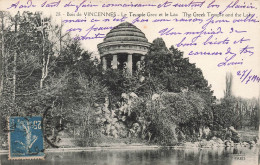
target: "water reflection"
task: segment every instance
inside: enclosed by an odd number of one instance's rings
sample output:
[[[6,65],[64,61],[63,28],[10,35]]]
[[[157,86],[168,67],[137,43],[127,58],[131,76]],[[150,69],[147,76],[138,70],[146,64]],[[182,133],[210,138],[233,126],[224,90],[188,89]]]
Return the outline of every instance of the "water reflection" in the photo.
[[[80,164],[103,165],[147,165],[151,164],[160,165],[213,165],[238,165],[242,164],[251,165],[258,165],[258,150],[256,147],[252,148],[241,148],[205,148],[201,149],[197,148],[185,149],[171,149],[137,150],[107,150],[97,151],[75,152],[64,152],[46,153],[46,160],[36,160],[32,161],[28,160],[18,161],[8,161],[7,155],[0,155],[1,161],[0,165],[24,164],[32,165],[36,164],[45,165],[68,165],[75,164],[82,165]],[[245,155],[245,160],[240,160],[244,157]]]

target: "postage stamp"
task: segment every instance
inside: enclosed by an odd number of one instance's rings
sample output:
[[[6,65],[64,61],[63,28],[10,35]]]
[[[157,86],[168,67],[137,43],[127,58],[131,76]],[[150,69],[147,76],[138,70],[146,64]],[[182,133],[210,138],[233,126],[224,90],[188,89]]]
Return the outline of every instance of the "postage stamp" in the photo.
[[[42,117],[36,116],[38,117],[10,117],[9,120],[9,158],[10,160],[19,159],[44,159],[44,146],[43,142],[42,121]]]

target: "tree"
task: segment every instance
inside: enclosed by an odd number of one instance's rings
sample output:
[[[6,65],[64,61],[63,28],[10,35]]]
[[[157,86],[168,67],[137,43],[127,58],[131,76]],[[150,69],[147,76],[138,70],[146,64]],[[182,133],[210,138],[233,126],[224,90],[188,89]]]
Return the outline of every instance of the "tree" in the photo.
[[[152,86],[147,84],[148,87],[153,87],[152,91],[157,91],[154,93],[165,92],[171,92],[178,93],[188,91],[194,92],[198,94],[201,99],[205,100],[205,107],[203,111],[203,115],[201,117],[206,121],[208,126],[211,127],[213,122],[212,106],[215,100],[211,87],[206,80],[203,75],[201,69],[197,68],[194,64],[190,63],[188,59],[183,57],[183,52],[180,51],[172,46],[168,51],[167,46],[166,48],[164,41],[160,38],[154,40],[148,53],[145,59],[145,76],[149,78],[147,79],[152,81],[149,82],[154,82]]]
[[[101,67],[96,65],[95,61],[91,59],[91,53],[85,51],[80,47],[80,43],[77,41],[70,40],[63,49],[60,55],[55,59],[56,65],[53,69],[45,83],[43,90],[47,89],[49,91],[48,98],[43,95],[46,100],[51,100],[48,102],[54,102],[53,115],[56,115],[65,128],[64,131],[70,134],[74,134],[75,138],[78,131],[79,135],[79,142],[85,142],[80,144],[85,146],[93,144],[93,142],[99,139],[98,137],[100,133],[99,128],[95,121],[95,105],[103,103],[104,99],[108,94],[107,89],[100,81],[101,71]],[[53,88],[53,82],[59,81],[60,79],[61,81],[55,90]]]
[[[234,125],[235,129],[241,129],[244,127],[252,127],[256,128],[257,126],[258,121],[257,112],[259,109],[259,107],[256,99],[252,98],[253,99],[244,99],[239,97],[235,97],[232,93],[232,83],[233,77],[231,73],[227,73],[226,76],[226,88],[224,91],[224,98],[222,98],[220,104],[214,106],[215,110],[214,111],[214,123],[217,128],[221,127],[222,128],[227,128]]]
[[[180,92],[183,90],[187,90],[194,91],[202,95],[205,100],[210,104],[216,99],[213,95],[213,91],[210,90],[211,86],[208,86],[208,82],[204,77],[200,68],[196,68],[195,64],[189,62],[188,58],[183,58],[183,52],[180,51],[172,46],[169,50],[166,46],[164,42],[161,38],[156,38],[153,42],[149,51],[145,59],[145,73],[147,77],[152,77],[157,78],[158,82],[156,83],[163,86],[161,90],[169,92]]]
[[[5,42],[4,37],[4,26],[5,28],[4,24],[5,18],[4,13],[2,10],[0,14],[1,18],[1,47],[0,62],[0,97],[2,96],[4,81],[4,66],[5,68],[4,64],[5,65],[4,61],[5,57],[5,53],[4,42]]]
[[[224,97],[231,97],[232,95],[232,83],[233,85],[232,81],[233,79],[232,73],[226,73],[226,90],[224,92]]]
[[[146,136],[148,139],[147,134],[151,134],[151,140],[154,142],[165,145],[170,145],[175,144],[179,141],[185,140],[188,141],[192,141],[197,140],[199,133],[199,128],[206,125],[203,118],[203,112],[206,105],[204,100],[197,93],[193,92],[178,93],[168,92],[164,92],[159,97],[155,99],[144,97],[137,100],[133,105],[132,109],[132,113],[136,113],[139,119],[143,118],[150,123],[145,130]]]
[[[145,77],[145,80],[139,83],[137,90],[142,98],[141,104],[137,103],[135,104],[142,107],[134,108],[140,111],[140,116],[145,118],[147,121],[151,121],[150,130],[153,134],[153,138],[158,142],[161,141],[166,144],[173,143],[179,137],[178,134],[185,137],[181,137],[187,140],[197,139],[199,132],[199,128],[205,126],[212,127],[213,120],[212,105],[215,99],[211,90],[211,86],[208,86],[207,80],[203,76],[202,71],[193,64],[189,62],[188,58],[184,58],[182,52],[172,46],[170,49],[166,48],[164,41],[160,38],[154,40],[147,55],[144,60],[145,64],[143,76]],[[160,100],[150,100],[155,93],[160,94]]]
[[[4,91],[0,102],[1,116],[4,120],[0,122],[6,129],[5,119],[9,116],[15,115],[16,116],[42,115],[46,107],[52,107],[53,122],[57,124],[63,124],[64,128],[69,127],[66,131],[70,132],[70,124],[74,125],[74,128],[83,129],[84,134],[84,138],[88,135],[99,132],[97,128],[91,127],[94,123],[94,107],[95,103],[101,103],[106,95],[106,88],[100,83],[101,67],[96,65],[95,61],[91,59],[91,53],[82,49],[80,43],[72,39],[67,33],[61,35],[61,27],[52,23],[50,18],[43,18],[42,13],[23,12],[21,15],[11,16],[6,18],[5,37],[5,41],[4,45],[5,51],[5,71]],[[57,136],[57,133],[52,136]]]

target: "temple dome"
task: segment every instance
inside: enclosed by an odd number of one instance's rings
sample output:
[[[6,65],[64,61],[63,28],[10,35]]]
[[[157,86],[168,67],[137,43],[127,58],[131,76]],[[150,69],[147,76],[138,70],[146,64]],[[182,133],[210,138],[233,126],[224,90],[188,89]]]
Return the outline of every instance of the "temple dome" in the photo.
[[[132,24],[128,22],[124,22],[115,27],[108,33],[104,39],[104,42],[122,41],[133,41],[148,42],[147,38],[146,38],[144,33],[142,31]]]
[[[136,54],[145,55],[148,51],[149,48],[151,44],[150,44],[142,31],[132,24],[128,22],[124,22],[116,26],[108,32],[103,41],[103,42],[97,45],[101,57],[103,56],[123,53],[132,54]]]

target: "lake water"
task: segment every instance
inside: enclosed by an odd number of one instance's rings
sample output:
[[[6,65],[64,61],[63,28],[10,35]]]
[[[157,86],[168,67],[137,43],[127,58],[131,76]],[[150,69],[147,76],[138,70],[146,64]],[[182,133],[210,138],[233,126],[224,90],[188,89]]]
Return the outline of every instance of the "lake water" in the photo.
[[[258,148],[255,147],[250,149],[250,148],[241,147],[237,149],[233,148],[207,148],[201,149],[197,148],[189,149],[152,149],[144,150],[140,149],[136,150],[107,150],[95,151],[73,152],[46,152],[46,160],[15,160],[9,161],[7,153],[0,155],[1,162],[0,165],[17,165],[15,164],[24,165],[90,165],[258,165],[258,161],[259,157],[258,152]]]

